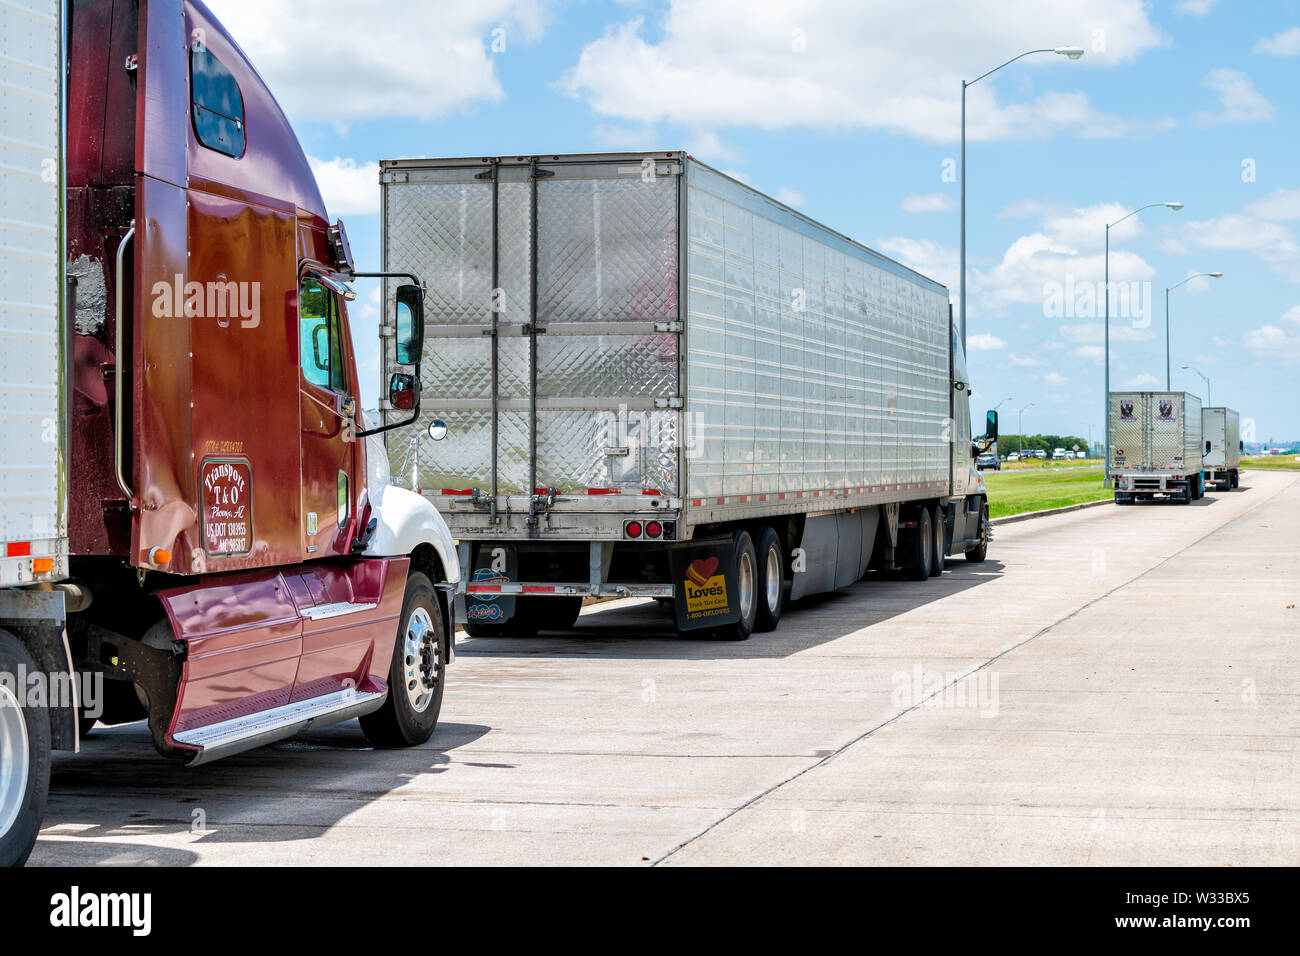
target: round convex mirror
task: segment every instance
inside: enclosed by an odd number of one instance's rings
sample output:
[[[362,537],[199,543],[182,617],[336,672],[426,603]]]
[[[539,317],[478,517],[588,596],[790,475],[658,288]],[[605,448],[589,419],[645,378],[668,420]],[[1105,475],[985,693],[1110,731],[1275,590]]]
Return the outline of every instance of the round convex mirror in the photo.
[[[445,422],[439,419],[435,419],[428,425],[428,433],[430,438],[435,441],[439,441],[446,437],[448,428]]]

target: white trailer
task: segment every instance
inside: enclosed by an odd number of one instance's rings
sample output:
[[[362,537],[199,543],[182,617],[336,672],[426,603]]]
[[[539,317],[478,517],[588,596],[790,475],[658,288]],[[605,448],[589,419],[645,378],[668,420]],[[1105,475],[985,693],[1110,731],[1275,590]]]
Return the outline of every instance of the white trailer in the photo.
[[[389,445],[394,475],[416,474],[416,489],[435,501],[460,544],[462,613],[471,634],[523,634],[572,625],[585,595],[640,595],[674,602],[679,630],[708,629],[735,638],[776,627],[785,599],[848,586],[871,568],[900,569],[920,580],[941,571],[946,553],[983,561],[989,535],[985,486],[971,459],[988,443],[972,443],[970,388],[946,288],[684,154],[667,152],[383,161],[381,165],[385,270],[420,273],[428,283],[421,408],[427,432],[415,469],[407,442]],[[997,417],[991,412],[984,430],[994,439]]]
[[[1224,407],[1207,407],[1202,409],[1202,435],[1204,444],[1203,467],[1207,483],[1213,483],[1221,490],[1230,490],[1239,487],[1239,467],[1243,444],[1240,438],[1240,421],[1238,411]]]
[[[1182,392],[1127,391],[1110,393],[1110,421],[1111,447],[1108,451],[1108,472],[1112,479],[1116,504],[1128,504],[1161,496],[1185,504],[1203,497],[1204,489],[1201,404],[1198,396]]]
[[[0,498],[0,749],[0,866],[23,863],[32,847],[44,813],[52,749],[77,749],[76,690],[63,630],[64,594],[51,586],[67,575],[66,444],[68,403],[67,328],[63,321],[62,44],[60,0],[8,0],[0,5],[0,239]]]

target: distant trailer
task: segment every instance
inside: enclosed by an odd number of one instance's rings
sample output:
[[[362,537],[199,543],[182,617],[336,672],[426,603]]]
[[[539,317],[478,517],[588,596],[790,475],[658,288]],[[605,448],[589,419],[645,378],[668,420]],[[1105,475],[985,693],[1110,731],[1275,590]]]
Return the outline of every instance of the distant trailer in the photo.
[[[1163,497],[1184,505],[1204,496],[1204,487],[1201,404],[1197,396],[1183,392],[1133,392],[1111,392],[1109,404],[1111,447],[1108,451],[1108,473],[1112,478],[1116,505]]]
[[[1239,487],[1239,466],[1243,445],[1240,438],[1239,415],[1237,411],[1224,407],[1207,407],[1202,409],[1202,429],[1204,446],[1203,465],[1206,483],[1212,483],[1221,490],[1230,490]]]

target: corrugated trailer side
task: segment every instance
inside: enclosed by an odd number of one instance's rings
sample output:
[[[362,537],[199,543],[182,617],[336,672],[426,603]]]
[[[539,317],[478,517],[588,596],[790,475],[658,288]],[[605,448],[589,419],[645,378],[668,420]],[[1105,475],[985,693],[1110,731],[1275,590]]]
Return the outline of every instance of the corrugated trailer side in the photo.
[[[35,0],[0,3],[0,130],[0,301],[0,447],[3,451],[0,479],[0,586],[65,577],[67,570],[64,465],[65,407],[64,332],[60,314],[63,262],[60,4]]]
[[[1204,407],[1202,411],[1202,419],[1204,456],[1203,463],[1206,481],[1213,483],[1221,489],[1228,490],[1238,487],[1241,445],[1240,436],[1240,421],[1238,411],[1225,407]]]
[[[691,432],[685,511],[691,525],[755,516],[802,513],[947,495],[950,478],[950,347],[948,293],[945,288],[699,162],[688,160],[686,186],[686,426]]]

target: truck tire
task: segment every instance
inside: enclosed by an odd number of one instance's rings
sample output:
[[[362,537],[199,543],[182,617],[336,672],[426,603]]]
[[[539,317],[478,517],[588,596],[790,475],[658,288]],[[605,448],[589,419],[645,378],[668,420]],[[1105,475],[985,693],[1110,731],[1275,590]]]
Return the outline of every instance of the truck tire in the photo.
[[[769,632],[776,629],[782,616],[784,597],[784,553],[779,537],[773,528],[765,526],[760,533],[756,555],[758,573],[756,611],[754,630],[760,632]]]
[[[536,608],[529,606],[524,613],[536,617],[539,622],[538,630],[563,631],[571,630],[580,615],[583,600],[581,596],[564,596],[551,598],[536,598]],[[520,613],[517,608],[516,617]]]
[[[988,546],[989,520],[988,506],[986,501],[982,502],[977,534],[979,540],[977,545],[965,551],[964,555],[967,561],[974,563],[981,563],[986,559]]]
[[[934,538],[929,507],[921,507],[915,514],[915,528],[905,529],[907,537],[903,570],[906,577],[912,580],[921,581],[926,580],[930,575],[933,562],[933,544]]]
[[[464,626],[468,635],[477,638],[523,638],[535,636],[543,624],[533,604],[533,600],[553,600],[551,599],[532,599],[520,596],[515,598],[515,612],[511,619],[502,623],[493,623],[478,621],[466,621]]]
[[[939,577],[943,572],[945,565],[945,535],[944,522],[941,516],[943,512],[942,507],[935,506],[932,515],[933,539],[931,577]]]
[[[37,667],[24,647],[6,631],[0,631],[0,672],[15,677],[12,687],[0,682],[0,866],[20,866],[25,863],[35,843],[46,807],[51,764],[51,732],[48,711],[43,707],[26,707],[13,691],[22,691],[15,678],[21,673],[37,673]]]
[[[719,639],[740,641],[747,640],[755,629],[759,599],[758,584],[759,576],[755,548],[751,537],[746,530],[738,530],[733,533],[733,548],[736,570],[736,600],[740,609],[740,618],[736,623],[716,629],[713,633]]]
[[[420,745],[431,737],[437,724],[445,686],[445,670],[448,657],[448,640],[441,611],[431,582],[423,573],[415,572],[408,576],[400,626],[395,639],[389,673],[389,691],[382,708],[360,718],[361,727],[368,740],[377,747],[391,748]]]

